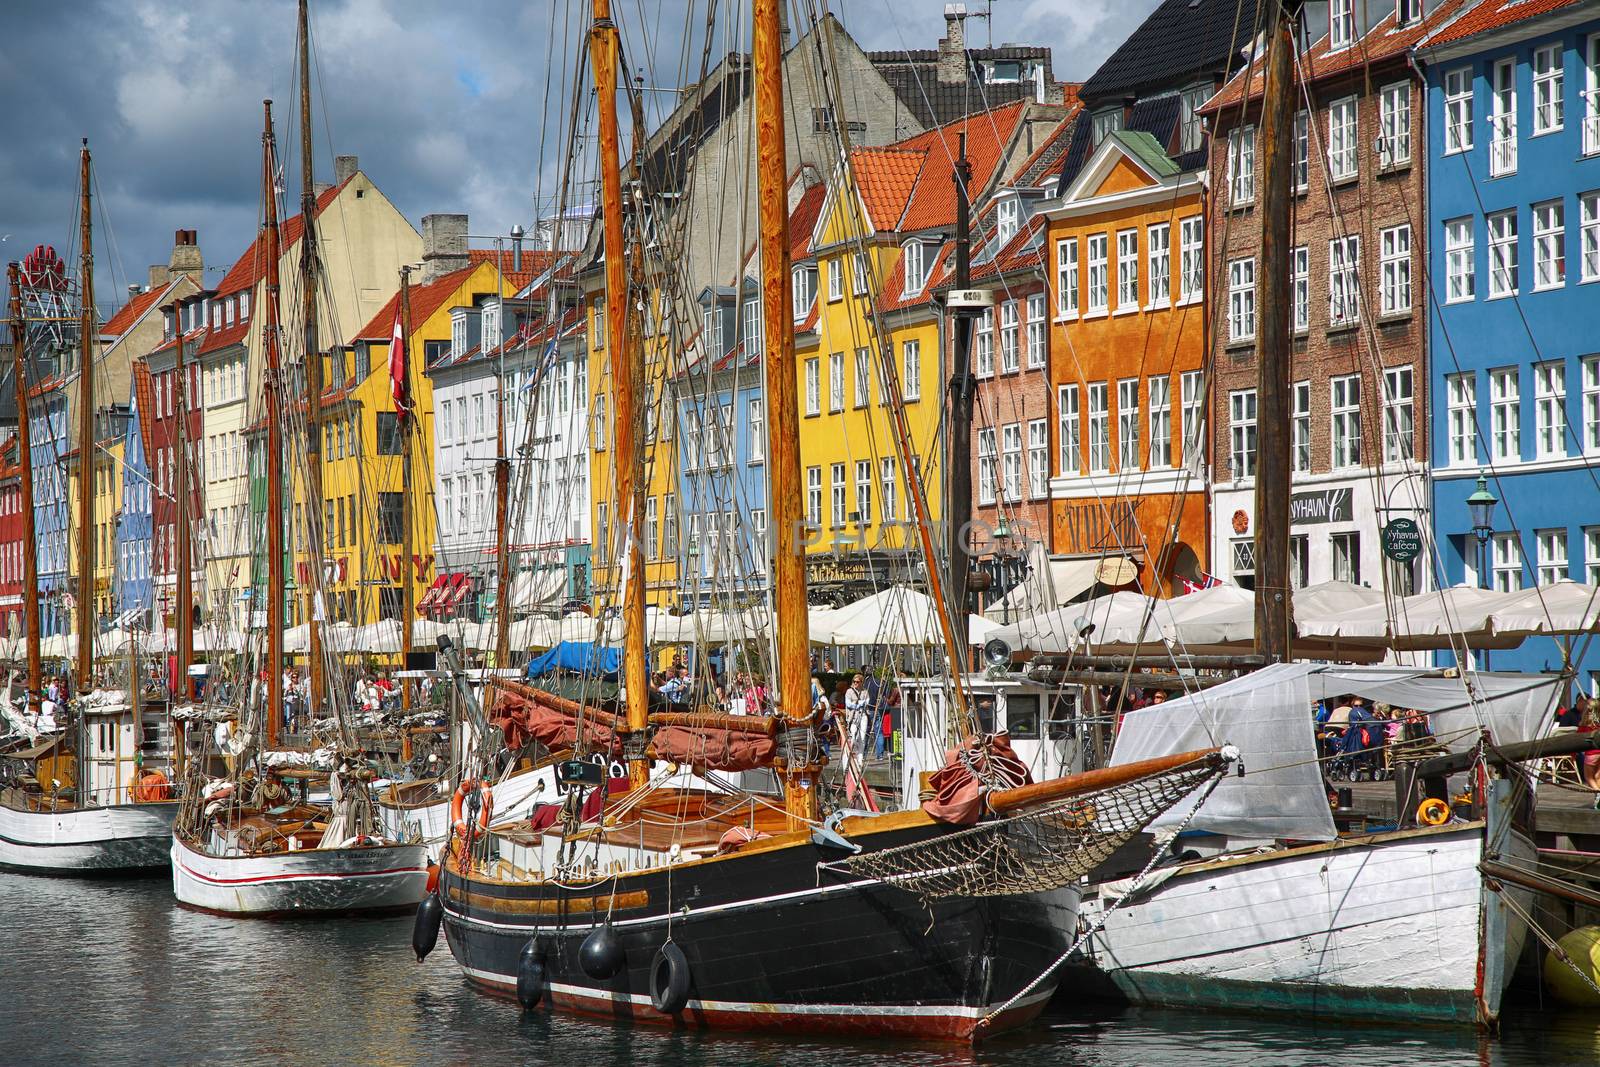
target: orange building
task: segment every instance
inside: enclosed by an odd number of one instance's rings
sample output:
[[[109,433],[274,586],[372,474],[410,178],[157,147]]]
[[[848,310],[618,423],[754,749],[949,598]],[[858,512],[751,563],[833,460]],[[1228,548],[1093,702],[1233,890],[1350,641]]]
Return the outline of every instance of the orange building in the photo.
[[[1204,296],[1203,180],[1200,171],[1183,171],[1150,133],[1119,130],[1107,134],[1047,214],[1047,264],[1054,309],[1049,355],[1057,424],[1056,476],[1050,481],[1052,548],[1057,557],[1123,557],[1137,568],[1138,589],[1159,597],[1183,592],[1182,579],[1198,580],[1207,566],[1207,510],[1203,422],[1206,409],[1204,365],[1208,336]]]

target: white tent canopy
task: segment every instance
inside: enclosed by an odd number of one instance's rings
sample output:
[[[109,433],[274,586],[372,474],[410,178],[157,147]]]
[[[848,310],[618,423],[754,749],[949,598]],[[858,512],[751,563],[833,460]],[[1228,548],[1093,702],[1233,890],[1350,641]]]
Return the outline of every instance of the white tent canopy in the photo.
[[[1124,586],[1136,580],[1139,568],[1126,557],[1048,558],[1042,544],[1034,542],[1029,553],[1029,577],[1018,584],[985,610],[984,616],[994,622],[1005,622],[1016,618],[1054,610],[1068,604],[1098,584],[1113,587]]]
[[[810,629],[812,642],[835,645],[872,645],[933,646],[943,643],[936,604],[930,596],[909,587],[896,585],[826,614],[820,619],[813,618]],[[966,638],[972,645],[980,644],[1000,626],[979,616],[968,616]]]

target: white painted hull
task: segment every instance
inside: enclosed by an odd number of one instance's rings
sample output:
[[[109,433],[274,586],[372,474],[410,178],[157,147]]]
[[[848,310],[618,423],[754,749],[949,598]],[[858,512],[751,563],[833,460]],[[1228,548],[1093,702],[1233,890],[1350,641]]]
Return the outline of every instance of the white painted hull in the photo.
[[[186,905],[220,913],[249,915],[343,913],[415,907],[425,896],[428,877],[426,848],[421,844],[331,849],[312,849],[261,856],[218,856],[202,852],[177,837],[169,837],[175,896]]]
[[[427,846],[429,859],[437,860],[442,851],[449,833],[451,795],[446,794],[436,802],[421,807],[403,808],[376,800],[378,815],[384,835],[399,840],[407,839],[412,829],[418,830]],[[536,804],[559,802],[553,766],[545,766],[515,775],[493,788],[494,807],[493,816],[496,821],[527,817]]]
[[[1142,1004],[1288,1011],[1326,1016],[1492,1023],[1528,931],[1483,884],[1478,868],[1485,847],[1482,823],[1394,834],[1213,864],[1177,875],[1112,912],[1090,947],[1091,960],[1130,1000]],[[1510,832],[1499,851],[1507,860],[1531,865],[1537,855],[1530,839]],[[1082,907],[1085,922],[1094,922],[1102,912],[1100,900],[1087,900]],[[1520,907],[1529,908],[1531,893],[1512,890]]]
[[[0,803],[0,866],[42,873],[70,874],[127,872],[165,867],[177,802],[130,804],[46,812],[22,811]]]

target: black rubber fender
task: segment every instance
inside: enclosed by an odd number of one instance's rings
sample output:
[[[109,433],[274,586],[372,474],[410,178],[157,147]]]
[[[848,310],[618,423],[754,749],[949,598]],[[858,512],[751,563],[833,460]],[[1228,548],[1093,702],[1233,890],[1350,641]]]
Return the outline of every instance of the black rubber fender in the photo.
[[[530,938],[520,954],[517,975],[517,998],[524,1010],[533,1010],[543,999],[546,983],[546,972],[543,951],[538,938]]]
[[[673,942],[669,941],[664,944],[655,956],[650,973],[650,991],[652,1006],[663,1014],[677,1014],[687,1005],[691,984],[690,966],[684,952]]]
[[[579,947],[579,965],[588,977],[595,980],[608,980],[621,972],[627,962],[625,952],[611,925],[607,923],[590,931]]]
[[[443,916],[443,905],[437,893],[430,893],[420,903],[417,910],[414,923],[412,946],[419,962],[423,961],[437,945]]]

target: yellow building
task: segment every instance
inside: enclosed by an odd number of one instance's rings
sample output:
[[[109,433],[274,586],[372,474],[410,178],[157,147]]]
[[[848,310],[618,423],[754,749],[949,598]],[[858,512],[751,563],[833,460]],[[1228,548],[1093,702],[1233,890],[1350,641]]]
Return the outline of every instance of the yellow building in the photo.
[[[114,602],[117,516],[121,506],[122,466],[126,409],[100,409],[96,427],[98,442],[93,463],[94,523],[93,613],[97,620],[111,620],[115,613]],[[69,572],[74,599],[78,596],[81,567],[77,534],[81,495],[81,473],[80,450],[74,449],[62,457],[67,469],[71,532],[68,550]]]

